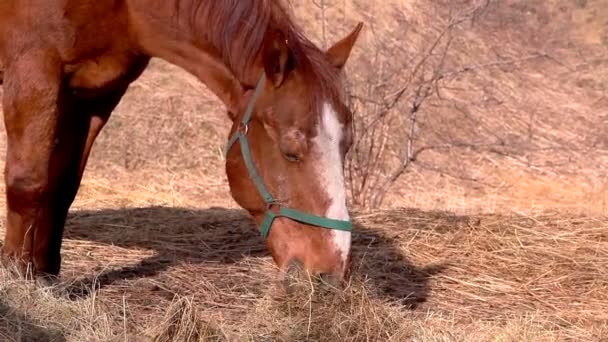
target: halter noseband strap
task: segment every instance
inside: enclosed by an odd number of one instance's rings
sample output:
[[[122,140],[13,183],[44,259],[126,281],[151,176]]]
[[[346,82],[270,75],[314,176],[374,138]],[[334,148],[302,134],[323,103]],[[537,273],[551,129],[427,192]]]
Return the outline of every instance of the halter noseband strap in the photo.
[[[348,221],[332,219],[307,213],[298,210],[280,206],[268,190],[262,178],[259,174],[253,162],[249,143],[247,137],[250,122],[252,118],[255,103],[264,87],[266,77],[263,73],[257,84],[254,92],[247,105],[246,110],[241,121],[241,125],[231,137],[227,143],[224,153],[226,156],[232,147],[238,140],[240,145],[241,153],[249,175],[266,205],[266,210],[263,222],[260,227],[262,238],[266,239],[270,232],[271,225],[277,217],[286,217],[301,223],[307,224],[323,228],[344,231],[352,231],[352,222]],[[275,206],[279,207],[278,213],[271,209]]]

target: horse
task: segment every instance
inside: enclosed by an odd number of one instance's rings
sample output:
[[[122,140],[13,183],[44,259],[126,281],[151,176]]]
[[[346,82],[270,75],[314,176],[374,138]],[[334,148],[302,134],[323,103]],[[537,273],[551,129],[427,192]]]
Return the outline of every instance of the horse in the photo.
[[[0,4],[0,63],[4,89],[3,104],[7,141],[5,176],[7,207],[2,260],[15,263],[38,279],[56,279],[60,273],[62,236],[68,211],[77,194],[90,152],[95,140],[131,83],[138,79],[153,57],[165,60],[196,76],[221,101],[232,124],[226,151],[225,168],[231,195],[237,204],[248,212],[260,231],[273,260],[280,270],[285,270],[295,263],[312,273],[344,281],[351,272],[351,220],[347,206],[343,167],[346,154],[352,143],[352,113],[346,104],[342,83],[345,65],[362,29],[362,23],[328,49],[322,50],[309,40],[295,22],[287,4],[279,0],[33,0],[29,1],[3,0]]]

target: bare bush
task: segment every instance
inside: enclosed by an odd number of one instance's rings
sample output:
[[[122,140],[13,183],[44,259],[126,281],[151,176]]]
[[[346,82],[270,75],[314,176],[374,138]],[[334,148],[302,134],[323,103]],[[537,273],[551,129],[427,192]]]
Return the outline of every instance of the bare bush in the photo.
[[[457,72],[449,68],[446,61],[458,27],[466,23],[472,23],[488,5],[488,0],[474,5],[457,13],[451,13],[442,28],[429,37],[422,37],[426,43],[418,53],[413,55],[405,49],[405,42],[397,37],[377,38],[374,42],[372,56],[362,74],[358,75],[356,82],[362,86],[349,86],[349,97],[356,116],[353,128],[357,138],[352,150],[347,167],[351,198],[355,205],[367,208],[374,208],[380,206],[390,188],[418,157],[424,151],[440,148],[446,148],[455,143],[438,139],[421,139],[421,134],[432,134],[421,129],[430,121],[422,117],[430,115],[432,111],[425,108],[431,98],[441,98],[441,89],[446,78],[453,77]],[[399,23],[396,31],[407,35],[409,27],[403,13],[394,13],[394,20]]]
[[[491,176],[480,176],[482,170],[476,163],[483,159],[496,166],[498,158],[503,165],[516,164],[518,168],[530,172],[564,174],[573,161],[599,145],[602,135],[591,123],[565,116],[554,117],[544,114],[561,110],[548,100],[542,104],[533,102],[531,93],[541,92],[548,93],[551,86],[544,83],[531,83],[529,66],[545,68],[554,72],[568,67],[551,53],[560,50],[534,40],[537,35],[534,28],[522,27],[521,44],[527,39],[535,43],[523,50],[513,49],[518,44],[504,44],[502,40],[510,38],[510,32],[502,29],[505,24],[494,19],[498,14],[517,25],[520,18],[514,14],[510,17],[502,12],[508,10],[504,4],[489,0],[450,3],[420,5],[417,10],[428,13],[406,14],[404,9],[394,9],[388,21],[385,13],[379,19],[369,13],[368,28],[371,37],[347,86],[350,104],[355,114],[353,129],[356,138],[346,166],[350,199],[355,206],[368,209],[381,207],[395,184],[415,166],[418,173],[436,173],[467,182],[476,182],[490,189],[500,185],[490,183]],[[417,29],[416,17],[436,18],[436,22],[424,23],[424,30]],[[573,127],[591,132],[590,137],[572,138]],[[547,29],[546,36],[559,37],[560,31]],[[475,165],[475,173],[468,169]],[[318,6],[327,6],[323,1]]]

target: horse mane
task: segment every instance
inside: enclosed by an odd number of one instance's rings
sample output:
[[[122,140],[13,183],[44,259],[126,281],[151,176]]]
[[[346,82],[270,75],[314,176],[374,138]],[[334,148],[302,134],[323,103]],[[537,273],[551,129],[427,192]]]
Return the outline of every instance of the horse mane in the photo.
[[[295,23],[288,11],[288,7],[280,0],[216,0],[202,1],[193,1],[193,8],[181,7],[181,11],[187,11],[192,19],[192,27],[198,32],[206,32],[206,38],[214,47],[220,55],[224,62],[239,79],[253,65],[265,41],[266,34],[273,30],[277,30],[283,33],[287,40],[288,46],[293,55],[295,67],[301,71],[310,88],[315,104],[320,105],[328,96],[335,98],[340,95],[338,70],[330,64],[325,55],[315,44],[305,37],[302,31]],[[205,25],[206,29],[197,29],[197,25]]]

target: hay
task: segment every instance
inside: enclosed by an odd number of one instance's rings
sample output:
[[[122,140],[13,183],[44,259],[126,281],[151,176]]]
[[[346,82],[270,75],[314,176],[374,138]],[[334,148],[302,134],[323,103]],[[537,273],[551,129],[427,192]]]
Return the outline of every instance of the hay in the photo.
[[[228,340],[326,341],[409,340],[530,340],[598,340],[608,332],[606,307],[608,303],[608,218],[546,214],[541,216],[499,215],[458,216],[448,213],[411,210],[396,210],[357,215],[354,245],[354,276],[345,290],[332,289],[304,276],[293,277],[291,291],[282,295],[277,292],[277,272],[242,212],[167,210],[156,216],[143,209],[134,213],[76,213],[72,219],[71,234],[79,223],[87,227],[87,236],[71,235],[65,245],[66,267],[64,282],[54,291],[37,289],[4,273],[0,284],[1,299],[12,311],[3,314],[2,331],[15,332],[15,311],[26,316],[29,323],[74,341],[90,333],[93,341],[117,339],[169,341]],[[139,246],[135,236],[117,234],[119,227],[128,226],[139,232]],[[114,245],[104,244],[107,234],[116,234]],[[97,291],[76,291],[83,288]],[[102,229],[110,221],[110,228]]]
[[[424,210],[400,209],[355,213],[353,278],[346,290],[331,290],[305,277],[292,278],[292,291],[279,296],[274,265],[250,220],[230,198],[220,151],[230,125],[217,101],[192,77],[158,60],[130,90],[96,144],[85,178],[67,225],[63,253],[62,281],[51,289],[37,288],[0,268],[0,341],[182,341],[186,340],[277,341],[323,340],[503,341],[603,340],[608,334],[608,232],[605,143],[600,139],[585,141],[604,126],[600,116],[607,103],[597,95],[606,90],[602,72],[607,64],[594,54],[603,50],[581,43],[606,30],[602,27],[590,33],[571,41],[551,40],[554,44],[573,45],[581,49],[561,50],[560,60],[582,72],[576,75],[544,60],[524,70],[489,69],[461,79],[445,95],[460,99],[489,100],[469,108],[489,128],[479,138],[493,138],[496,132],[508,138],[525,136],[529,125],[535,126],[534,143],[543,148],[523,159],[504,158],[498,154],[480,154],[473,150],[431,155],[393,188],[387,205],[397,208],[413,206]],[[376,38],[399,22],[383,19],[402,9],[413,29],[407,32],[413,50],[439,23],[435,7],[446,10],[445,2],[391,0],[373,5],[377,11],[371,14],[353,2],[327,15],[348,20],[358,17],[378,24]],[[494,53],[498,41],[503,54],[518,56],[529,47],[512,37],[523,30],[518,25],[497,26],[504,21],[531,17],[510,9],[517,1],[506,1],[492,11],[497,20],[488,20],[464,37],[451,63]],[[442,122],[452,129],[446,136],[460,137],[478,133],[453,124],[458,116]],[[536,1],[529,12],[552,17],[558,10]],[[595,22],[606,16],[576,10],[573,20]],[[318,21],[308,2],[298,4],[305,21]],[[556,19],[544,28],[572,28],[580,36],[586,25],[564,25]],[[455,115],[452,108],[430,107],[438,120]],[[535,162],[557,161],[556,167],[538,171]],[[550,41],[552,35],[529,30],[535,39]],[[599,1],[581,1],[581,6],[598,7]],[[357,78],[358,65],[350,63],[350,74]],[[583,50],[590,60],[578,60]],[[534,119],[530,118],[529,108],[535,108]],[[572,148],[559,150],[565,141]],[[460,216],[435,209],[467,214]],[[0,153],[6,148],[2,139]]]
[[[152,328],[148,334],[152,336],[152,341],[157,342],[186,341],[213,341],[220,340],[223,335],[221,332],[214,331],[209,324],[204,321],[193,304],[192,300],[184,297],[176,297],[166,311],[165,319],[157,326]]]

